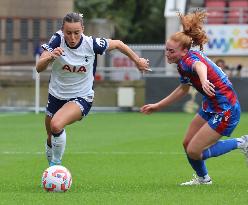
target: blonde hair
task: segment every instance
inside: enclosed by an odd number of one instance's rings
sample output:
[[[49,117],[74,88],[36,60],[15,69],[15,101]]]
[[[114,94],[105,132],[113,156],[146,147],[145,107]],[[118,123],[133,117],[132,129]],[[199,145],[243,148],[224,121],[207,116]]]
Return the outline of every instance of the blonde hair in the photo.
[[[176,33],[171,36],[170,39],[180,43],[183,48],[185,48],[189,49],[193,46],[199,46],[201,51],[202,49],[203,51],[203,46],[208,40],[207,36],[204,30],[203,29],[203,24],[205,19],[207,15],[207,13],[203,11],[195,11],[186,15],[184,15],[180,14],[182,13],[178,13],[179,18],[183,29],[183,31],[179,32]]]

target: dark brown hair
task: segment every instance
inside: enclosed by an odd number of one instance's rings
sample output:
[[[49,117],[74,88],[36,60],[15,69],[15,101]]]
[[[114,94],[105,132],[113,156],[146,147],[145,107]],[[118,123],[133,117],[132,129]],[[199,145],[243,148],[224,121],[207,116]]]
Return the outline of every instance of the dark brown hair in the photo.
[[[63,27],[65,22],[73,23],[76,22],[80,22],[82,27],[84,27],[83,24],[83,15],[78,13],[73,12],[71,13],[65,14],[67,15],[63,18],[62,29]]]

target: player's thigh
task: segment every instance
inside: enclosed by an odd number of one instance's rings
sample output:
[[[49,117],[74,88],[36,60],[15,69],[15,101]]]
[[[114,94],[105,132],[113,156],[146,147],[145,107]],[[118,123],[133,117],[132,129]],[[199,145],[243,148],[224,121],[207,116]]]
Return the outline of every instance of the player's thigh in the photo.
[[[205,123],[200,129],[193,137],[188,145],[187,150],[186,150],[188,155],[192,157],[194,159],[200,159],[201,157],[202,152],[207,148],[216,143],[222,136],[222,135],[217,132],[212,128],[210,127],[208,123]]]
[[[186,133],[183,141],[183,145],[185,149],[186,149],[189,143],[195,134],[200,130],[203,125],[207,123],[207,121],[202,118],[199,114],[196,114],[192,121],[191,122]]]
[[[66,126],[74,122],[82,119],[82,112],[79,106],[79,105],[74,102],[69,102],[65,104],[56,112],[51,121],[51,130],[54,132],[58,132]]]

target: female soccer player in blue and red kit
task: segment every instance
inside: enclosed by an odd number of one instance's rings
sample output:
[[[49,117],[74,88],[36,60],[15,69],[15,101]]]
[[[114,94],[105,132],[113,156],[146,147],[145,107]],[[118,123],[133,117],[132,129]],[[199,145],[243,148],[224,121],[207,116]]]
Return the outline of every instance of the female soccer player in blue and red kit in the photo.
[[[223,136],[230,136],[240,120],[240,105],[237,96],[231,83],[225,73],[214,63],[202,53],[203,46],[208,40],[206,35],[202,27],[206,14],[205,12],[197,11],[184,16],[180,14],[179,15],[183,30],[172,35],[166,42],[166,56],[169,63],[176,63],[180,78],[181,84],[169,95],[157,103],[144,105],[141,109],[142,113],[149,114],[171,104],[186,95],[191,85],[195,88],[203,95],[202,107],[195,116],[190,125],[184,138],[183,145],[187,155],[188,160],[197,175],[191,180],[180,185],[212,184],[212,180],[209,176],[205,163],[206,159],[219,156],[238,148],[242,149],[246,156],[248,156],[248,135],[238,138],[223,140],[219,140]],[[195,51],[191,50],[191,46],[199,46],[201,51]]]

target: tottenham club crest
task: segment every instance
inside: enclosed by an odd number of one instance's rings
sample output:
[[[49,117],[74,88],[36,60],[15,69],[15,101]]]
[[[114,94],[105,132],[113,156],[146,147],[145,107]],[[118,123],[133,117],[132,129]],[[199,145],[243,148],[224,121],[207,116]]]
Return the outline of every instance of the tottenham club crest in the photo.
[[[86,62],[90,61],[89,60],[89,56],[84,56],[85,63]]]

